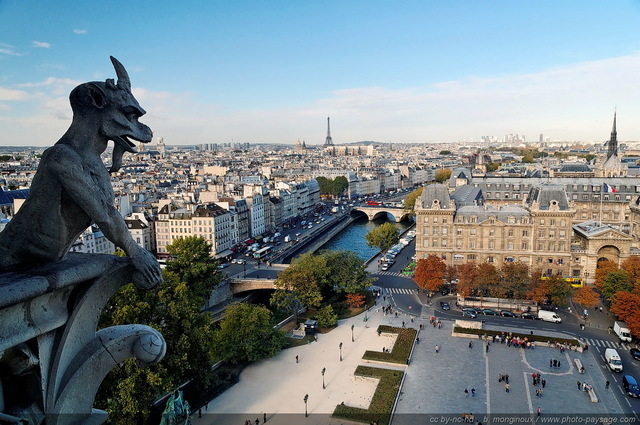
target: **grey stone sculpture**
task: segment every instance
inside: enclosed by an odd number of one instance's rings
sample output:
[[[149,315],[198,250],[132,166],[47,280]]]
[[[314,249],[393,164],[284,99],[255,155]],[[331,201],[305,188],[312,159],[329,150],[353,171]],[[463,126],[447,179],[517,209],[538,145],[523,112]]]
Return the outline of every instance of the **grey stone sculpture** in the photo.
[[[96,224],[109,240],[124,250],[131,259],[139,273],[135,278],[137,284],[148,287],[156,286],[162,281],[159,265],[150,253],[137,245],[131,236],[122,217],[114,206],[114,195],[108,171],[99,156],[106,150],[109,139],[114,141],[111,172],[116,171],[121,167],[123,152],[137,152],[133,139],[147,144],[152,140],[151,129],[137,120],[145,113],[132,93],[129,76],[120,62],[111,57],[118,79],[116,84],[111,78],[103,82],[90,82],[79,85],[70,93],[70,101],[74,115],[71,126],[58,142],[44,152],[31,186],[28,198],[0,235],[0,271],[18,271],[57,262],[63,259],[79,235],[92,224]]]
[[[131,92],[129,77],[123,66],[111,57],[118,79],[117,83],[111,80],[81,84],[71,92],[70,99],[74,115],[70,128],[58,142],[43,154],[28,198],[0,235],[0,423],[25,423],[41,425],[98,425],[107,419],[106,412],[93,408],[94,397],[103,379],[112,368],[128,358],[135,358],[142,367],[160,361],[166,352],[166,343],[158,331],[148,326],[134,324],[97,329],[99,315],[111,296],[123,285],[133,281],[139,289],[149,289],[162,282],[160,267],[152,254],[138,246],[130,235],[123,219],[114,206],[114,196],[108,172],[100,157],[110,139],[115,142],[111,172],[120,169],[123,152],[136,152],[132,140],[150,142],[152,135],[151,130],[137,119],[145,113]],[[83,230],[93,223],[97,224],[107,237],[129,255],[124,258],[112,255],[68,253],[69,248]]]

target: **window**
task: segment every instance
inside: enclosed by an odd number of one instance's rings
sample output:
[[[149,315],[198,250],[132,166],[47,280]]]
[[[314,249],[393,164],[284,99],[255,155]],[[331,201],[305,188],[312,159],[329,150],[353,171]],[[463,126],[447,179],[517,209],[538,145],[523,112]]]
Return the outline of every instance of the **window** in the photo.
[[[445,224],[447,223],[447,218],[445,217],[446,218],[442,218],[442,223]]]
[[[495,242],[494,240],[490,240],[488,244],[488,248],[491,249],[495,249]]]
[[[447,247],[447,239],[442,239],[441,244],[442,247]]]
[[[443,236],[447,235],[447,227],[442,227],[442,234]]]
[[[435,235],[439,235],[439,229],[438,227],[434,227],[433,229],[433,233],[434,237]]]
[[[522,242],[521,244],[521,248],[522,250],[526,250],[528,249],[528,245],[527,242]]]
[[[429,235],[429,229],[428,227],[424,227],[423,232],[424,235]]]
[[[476,247],[476,242],[475,240],[471,240],[469,243],[470,250],[471,249],[475,249]]]
[[[432,242],[432,247],[438,247],[438,241],[437,239],[433,239]]]
[[[492,229],[489,229],[489,236],[493,236],[495,235],[495,231],[492,227]]]
[[[528,230],[522,230],[522,237],[528,237],[529,235],[529,234]]]
[[[428,248],[429,244],[429,241],[426,239],[424,239],[423,242],[423,246],[424,248]]]
[[[475,236],[476,234],[476,230],[477,229],[474,228],[470,229],[470,234],[471,236]]]
[[[462,241],[461,239],[457,239],[456,242],[456,248],[462,248]]]
[[[507,243],[507,249],[509,250],[513,250],[514,246],[513,242],[511,241]]]
[[[560,230],[559,233],[559,238],[561,239],[565,239],[566,235],[565,230]]]
[[[549,237],[551,238],[555,238],[555,231],[554,229],[550,229],[549,232]]]
[[[538,233],[538,238],[544,238],[546,234],[545,230],[539,230]]]
[[[513,237],[514,235],[514,231],[513,229],[509,229],[508,232],[508,237]]]
[[[457,236],[462,236],[462,228],[457,228]]]
[[[436,217],[433,218],[433,223],[438,223],[438,218]]]
[[[490,257],[492,256],[488,257],[487,258],[487,262],[492,263],[494,262],[494,257]]]
[[[555,226],[555,219],[550,219],[550,224],[551,226]]]
[[[545,219],[540,219],[540,225],[545,225]]]
[[[467,260],[473,261],[477,259],[477,255],[475,254],[470,254],[468,255],[467,256]]]

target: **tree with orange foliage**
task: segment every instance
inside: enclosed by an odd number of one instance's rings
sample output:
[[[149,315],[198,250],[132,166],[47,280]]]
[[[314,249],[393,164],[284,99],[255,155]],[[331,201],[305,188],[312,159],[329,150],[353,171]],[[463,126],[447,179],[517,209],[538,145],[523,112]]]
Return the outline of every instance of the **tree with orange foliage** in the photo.
[[[583,286],[574,291],[573,300],[587,308],[591,308],[596,306],[600,300],[599,294],[591,287]]]
[[[595,280],[594,284],[599,291],[603,290],[602,289],[602,285],[605,279],[610,272],[618,271],[618,266],[614,262],[607,260],[599,261],[596,268],[595,275]]]
[[[630,281],[633,284],[635,292],[640,293],[640,256],[633,255],[622,261],[621,268],[626,271]]]
[[[357,293],[350,293],[346,295],[346,302],[348,306],[354,308],[358,308],[363,306],[365,302],[365,297],[363,294]]]
[[[539,270],[531,273],[530,283],[529,290],[526,297],[531,299],[535,302],[539,304],[543,302],[548,295],[550,290],[549,284],[548,280],[541,280],[542,274]]]
[[[611,310],[617,317],[625,322],[631,333],[636,337],[640,337],[640,294],[625,291],[621,291],[616,293],[612,301]]]
[[[524,298],[530,283],[529,265],[519,262],[505,262],[500,269],[500,274],[499,293],[513,298],[520,299]]]
[[[474,293],[478,288],[478,268],[477,264],[472,262],[468,262],[458,266],[458,277],[459,281],[457,285],[457,291],[461,296],[466,297]]]
[[[414,274],[414,280],[419,287],[431,291],[437,291],[443,284],[443,278],[446,268],[445,264],[437,255],[430,254],[427,258],[418,260]]]

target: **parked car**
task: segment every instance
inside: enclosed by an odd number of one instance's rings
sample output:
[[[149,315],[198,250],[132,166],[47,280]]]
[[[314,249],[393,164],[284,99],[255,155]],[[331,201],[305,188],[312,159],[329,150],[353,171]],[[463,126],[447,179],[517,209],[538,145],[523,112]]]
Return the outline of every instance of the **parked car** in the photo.
[[[464,318],[465,317],[471,318],[475,318],[477,317],[477,313],[475,311],[471,310],[463,310],[462,314]]]
[[[440,304],[441,308],[444,310],[450,310],[450,305],[446,302],[441,301]]]
[[[481,309],[477,307],[464,307],[463,310],[471,311],[475,313],[477,314],[475,315],[482,314],[482,309]]]
[[[631,348],[630,351],[630,355],[636,360],[640,360],[640,349],[636,348]]]
[[[500,315],[504,317],[516,317],[516,314],[510,311],[505,310],[501,310],[503,311],[500,311]]]
[[[536,320],[536,316],[533,314],[528,312],[523,312],[520,317],[524,319]]]
[[[482,314],[487,315],[498,315],[498,312],[492,309],[487,309],[489,308],[482,310]]]
[[[388,263],[384,263],[381,267],[381,270],[384,271],[385,271],[389,270],[392,265],[392,263],[386,262]]]

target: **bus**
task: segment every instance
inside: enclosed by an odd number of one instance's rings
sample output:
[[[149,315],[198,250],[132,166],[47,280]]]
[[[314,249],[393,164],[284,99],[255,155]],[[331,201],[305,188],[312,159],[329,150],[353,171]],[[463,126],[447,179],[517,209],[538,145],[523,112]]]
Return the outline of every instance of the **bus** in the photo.
[[[267,256],[272,248],[272,246],[266,246],[258,250],[254,253],[254,258],[259,259],[261,259]]]

